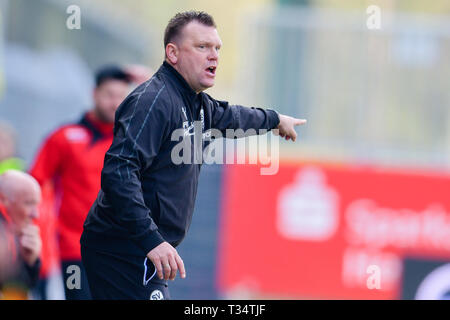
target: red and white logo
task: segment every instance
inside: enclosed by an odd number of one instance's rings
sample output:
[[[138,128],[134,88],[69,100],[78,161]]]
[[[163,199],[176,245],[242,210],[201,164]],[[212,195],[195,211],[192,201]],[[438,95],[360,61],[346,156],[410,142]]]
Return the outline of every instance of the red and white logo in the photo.
[[[334,189],[327,185],[325,174],[320,169],[313,167],[308,167],[299,171],[297,175],[294,183],[284,188],[280,193],[278,201],[278,206],[277,225],[279,233],[286,238],[296,240],[323,241],[332,237],[337,229],[339,220],[338,203],[338,194]]]

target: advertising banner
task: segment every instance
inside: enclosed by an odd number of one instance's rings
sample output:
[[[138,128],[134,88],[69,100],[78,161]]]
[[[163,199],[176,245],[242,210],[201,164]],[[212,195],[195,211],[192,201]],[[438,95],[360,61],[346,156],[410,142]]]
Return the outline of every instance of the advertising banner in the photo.
[[[218,281],[221,291],[227,292],[239,289],[266,295],[298,298],[329,299],[402,299],[404,258],[450,260],[450,177],[449,173],[391,170],[369,167],[334,166],[314,163],[280,163],[279,174],[268,176],[260,175],[257,165],[241,165],[227,166],[225,173],[225,190],[223,198]]]

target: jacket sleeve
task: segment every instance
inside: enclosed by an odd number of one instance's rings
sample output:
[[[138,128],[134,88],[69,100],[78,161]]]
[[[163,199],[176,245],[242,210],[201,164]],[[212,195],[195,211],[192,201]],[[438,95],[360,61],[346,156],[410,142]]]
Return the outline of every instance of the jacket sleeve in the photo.
[[[249,129],[253,129],[257,130],[262,129],[270,130],[276,128],[278,125],[280,120],[277,112],[273,110],[251,107],[246,107],[238,105],[230,105],[229,102],[216,100],[205,94],[207,104],[211,107],[212,121],[211,127],[219,130],[225,133],[225,129],[241,129],[245,131]]]
[[[131,238],[147,253],[164,241],[151,217],[150,209],[145,205],[141,183],[142,172],[149,167],[157,154],[162,143],[168,135],[168,121],[167,111],[160,96],[165,87],[162,87],[158,92],[129,96],[121,105],[116,113],[113,142],[105,157],[104,166],[101,175],[101,187],[107,200],[113,206],[114,219],[127,230]]]
[[[39,274],[41,267],[41,262],[40,258],[36,260],[36,262],[31,266],[30,266],[23,261],[22,262],[22,281],[30,288],[31,288],[35,287],[39,279]]]

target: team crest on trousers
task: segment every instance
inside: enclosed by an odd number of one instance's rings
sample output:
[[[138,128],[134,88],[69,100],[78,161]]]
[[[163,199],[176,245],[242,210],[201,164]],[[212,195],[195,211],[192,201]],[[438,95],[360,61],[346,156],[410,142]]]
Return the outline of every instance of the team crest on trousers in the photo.
[[[155,290],[151,293],[150,298],[150,300],[163,300],[164,298],[163,293],[159,290]]]

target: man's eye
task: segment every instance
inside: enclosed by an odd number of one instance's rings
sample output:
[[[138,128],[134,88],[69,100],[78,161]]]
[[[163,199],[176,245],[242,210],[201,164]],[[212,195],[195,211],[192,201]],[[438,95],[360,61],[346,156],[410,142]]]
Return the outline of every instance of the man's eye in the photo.
[[[206,47],[204,45],[200,45],[199,48],[204,49]]]

